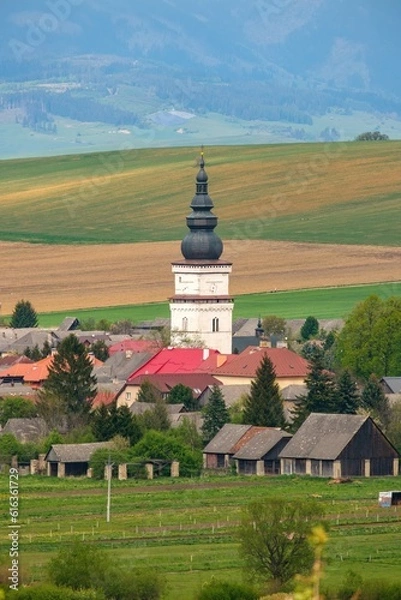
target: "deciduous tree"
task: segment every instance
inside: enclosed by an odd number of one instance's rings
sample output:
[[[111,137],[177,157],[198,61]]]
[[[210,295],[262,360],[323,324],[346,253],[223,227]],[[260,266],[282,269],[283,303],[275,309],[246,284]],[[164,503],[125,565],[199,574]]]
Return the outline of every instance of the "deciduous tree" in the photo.
[[[314,502],[281,498],[258,501],[251,503],[246,509],[243,515],[239,533],[242,554],[245,560],[247,572],[251,572],[255,578],[269,583],[276,589],[293,578],[297,574],[302,574],[310,570],[314,560],[314,553],[308,541],[308,537],[319,519],[320,513],[319,506]]]

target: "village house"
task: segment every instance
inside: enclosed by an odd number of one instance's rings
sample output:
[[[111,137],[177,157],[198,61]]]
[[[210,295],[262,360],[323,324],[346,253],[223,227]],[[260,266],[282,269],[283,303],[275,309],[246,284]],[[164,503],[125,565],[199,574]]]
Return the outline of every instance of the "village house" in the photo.
[[[255,346],[250,346],[239,354],[230,355],[224,363],[213,371],[213,375],[225,385],[250,384],[254,378],[263,356],[267,356],[272,362],[275,371],[277,384],[282,389],[290,385],[303,385],[309,370],[309,362],[294,352],[286,348],[274,348]]]

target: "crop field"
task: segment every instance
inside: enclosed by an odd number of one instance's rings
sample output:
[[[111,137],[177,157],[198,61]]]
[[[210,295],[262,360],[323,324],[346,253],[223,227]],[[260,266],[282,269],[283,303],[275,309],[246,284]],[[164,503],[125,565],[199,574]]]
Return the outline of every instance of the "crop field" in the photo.
[[[163,303],[174,292],[170,263],[180,258],[180,241],[186,233],[185,219],[194,190],[197,148],[170,148],[75,155],[49,158],[0,161],[0,258],[2,266],[1,309],[3,315],[9,315],[18,299],[30,299],[38,313],[47,313],[138,306],[137,315],[168,316],[166,304],[141,307],[146,303]],[[388,293],[401,278],[401,212],[399,208],[401,195],[400,142],[210,147],[206,153],[211,192],[220,221],[218,231],[225,244],[224,258],[234,263],[230,292],[238,299],[237,316],[242,316],[240,305],[264,312],[253,294],[367,284],[385,283]],[[317,317],[344,316],[343,305],[332,303],[329,314],[324,307]],[[284,306],[278,312],[284,316],[303,317],[302,308],[285,315]]]
[[[210,190],[220,220],[219,233],[225,239],[269,239],[344,244],[399,245],[401,182],[399,163],[401,141],[356,143],[233,146],[215,146],[206,149],[207,166],[210,179]],[[146,149],[34,159],[5,160],[0,162],[0,240],[54,243],[130,243],[181,239],[185,228],[184,218],[193,195],[198,148],[169,148],[165,149]]]
[[[213,577],[241,580],[242,574],[236,531],[243,507],[250,501],[269,497],[314,498],[323,505],[329,529],[329,541],[326,551],[325,586],[338,586],[349,569],[353,570],[368,578],[381,577],[401,582],[401,506],[384,509],[378,507],[378,492],[390,489],[401,489],[401,478],[385,478],[359,479],[347,484],[330,485],[328,480],[297,477],[245,478],[228,476],[215,478],[204,477],[199,479],[112,482],[111,523],[106,523],[106,483],[82,479],[62,479],[27,477],[19,479],[19,496],[20,554],[26,581],[43,580],[46,564],[58,549],[76,539],[102,547],[124,565],[144,565],[161,570],[167,576],[170,592],[167,599],[191,600],[193,590]],[[7,537],[8,516],[5,510],[1,518],[3,527],[0,539],[1,556],[6,558],[9,541]],[[1,475],[0,480],[2,504],[7,502],[7,478]]]
[[[165,302],[175,292],[170,262],[181,258],[179,241],[173,242],[103,245],[60,245],[0,243],[0,261],[3,266],[1,288],[2,315],[10,314],[16,302],[22,298],[30,300],[39,313],[44,313],[119,306],[124,307],[152,302]],[[340,246],[261,241],[245,242],[227,242],[224,257],[233,261],[233,270],[230,282],[230,292],[235,296],[266,293],[264,298],[249,297],[247,302],[249,310],[252,306],[256,312],[237,312],[237,316],[248,316],[265,312],[260,301],[276,305],[287,300],[288,296],[277,296],[275,300],[269,298],[272,292],[386,282],[381,291],[389,296],[400,292],[396,282],[401,280],[401,248],[392,247]],[[351,309],[350,303],[337,305],[327,294],[320,316],[331,317],[344,315],[343,309]],[[282,316],[302,317],[306,307],[299,305],[294,314]],[[157,307],[154,316],[168,316],[166,309]],[[238,300],[238,309],[245,304]]]

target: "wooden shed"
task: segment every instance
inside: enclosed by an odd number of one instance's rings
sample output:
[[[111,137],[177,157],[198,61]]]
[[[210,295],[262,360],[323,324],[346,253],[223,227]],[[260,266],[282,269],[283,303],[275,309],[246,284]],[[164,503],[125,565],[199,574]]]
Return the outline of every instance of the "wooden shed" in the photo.
[[[45,458],[47,465],[47,474],[50,476],[56,476],[61,478],[67,476],[82,476],[88,474],[89,462],[92,455],[97,449],[111,447],[112,442],[96,442],[94,443],[70,444],[53,444]]]
[[[225,424],[215,436],[207,445],[203,451],[203,466],[207,469],[220,469],[230,467],[233,462],[232,458],[238,448],[237,446],[242,437],[253,427],[250,425]]]
[[[255,435],[234,454],[233,458],[236,462],[237,468],[237,472],[242,475],[277,475],[281,473],[279,455],[280,453],[291,439],[292,435],[278,428],[265,428]]]
[[[305,421],[280,454],[282,474],[294,474],[341,478],[360,476],[382,476],[399,474],[399,453],[376,424],[369,416],[341,414],[330,414],[312,413]]]

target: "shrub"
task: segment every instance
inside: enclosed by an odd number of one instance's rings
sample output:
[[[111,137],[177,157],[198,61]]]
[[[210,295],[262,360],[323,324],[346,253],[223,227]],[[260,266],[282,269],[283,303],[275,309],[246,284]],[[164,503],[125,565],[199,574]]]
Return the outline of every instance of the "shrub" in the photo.
[[[225,581],[212,581],[203,586],[196,596],[196,600],[258,600],[258,594],[249,586],[238,583],[233,583]]]
[[[100,591],[88,589],[76,591],[66,587],[59,587],[52,584],[43,584],[19,589],[18,591],[12,591],[7,595],[7,599],[14,600],[105,600],[104,594]]]

